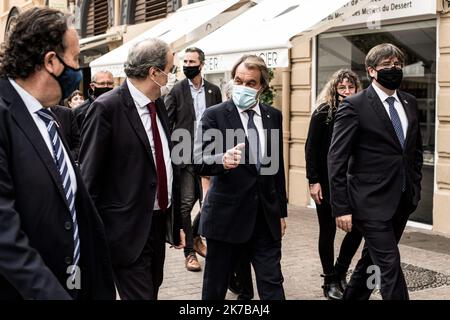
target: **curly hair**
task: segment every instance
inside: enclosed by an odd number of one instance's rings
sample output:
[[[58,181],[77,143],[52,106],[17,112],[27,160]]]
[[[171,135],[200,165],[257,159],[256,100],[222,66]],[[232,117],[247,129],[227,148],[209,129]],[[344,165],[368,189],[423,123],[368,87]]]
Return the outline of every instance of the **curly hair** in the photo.
[[[357,74],[352,71],[348,69],[340,69],[333,74],[323,88],[319,95],[318,95],[316,103],[318,111],[322,111],[323,108],[328,107],[330,112],[335,112],[338,106],[338,102],[336,98],[337,94],[337,85],[342,82],[346,79],[356,87],[356,93],[361,89],[361,83],[359,78]]]
[[[54,51],[58,54],[62,54],[65,50],[64,35],[68,29],[70,23],[69,16],[57,10],[46,8],[38,8],[37,7],[26,11],[19,15],[14,26],[10,33],[6,43],[2,45],[0,52],[0,76],[13,78],[26,79],[43,65],[45,56],[49,51]]]

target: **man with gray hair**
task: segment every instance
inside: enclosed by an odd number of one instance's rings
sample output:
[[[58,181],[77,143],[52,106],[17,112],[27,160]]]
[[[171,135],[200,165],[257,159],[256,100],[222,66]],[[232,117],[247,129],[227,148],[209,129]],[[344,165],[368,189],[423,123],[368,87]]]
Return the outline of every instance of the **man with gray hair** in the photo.
[[[166,84],[168,75],[173,69],[173,53],[165,42],[155,39],[148,39],[134,45],[129,53],[125,68],[127,79],[122,85],[96,99],[88,111],[83,127],[80,159],[82,173],[97,208],[104,222],[111,253],[115,282],[121,299],[157,299],[158,291],[163,279],[163,271],[166,241],[178,248],[184,247],[184,234],[181,228],[181,219],[179,205],[178,175],[170,156],[172,146],[169,133],[168,118],[164,103],[160,98],[161,92],[160,88]]]
[[[106,70],[102,70],[96,72],[92,77],[90,85],[89,93],[88,98],[81,104],[77,108],[73,109],[73,116],[79,131],[81,132],[84,119],[89,108],[95,99],[101,95],[113,89],[114,85],[114,81],[113,76],[111,72]]]

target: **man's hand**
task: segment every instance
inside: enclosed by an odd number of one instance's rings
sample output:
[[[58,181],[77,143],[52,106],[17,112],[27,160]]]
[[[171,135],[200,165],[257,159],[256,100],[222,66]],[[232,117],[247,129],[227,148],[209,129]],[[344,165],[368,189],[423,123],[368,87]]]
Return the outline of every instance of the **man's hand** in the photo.
[[[336,223],[337,227],[347,232],[351,232],[352,228],[352,215],[350,214],[346,215],[344,215],[342,216],[336,217]]]
[[[285,218],[281,218],[280,220],[281,224],[281,236],[284,237],[287,225],[286,226]]]
[[[321,187],[320,183],[317,183],[313,184],[309,184],[310,194],[315,203],[320,205],[321,204],[321,200],[323,199]]]
[[[181,228],[180,230],[180,244],[177,246],[172,246],[176,249],[182,249],[184,248],[186,244],[185,239],[185,234],[183,230]]]
[[[239,164],[241,159],[242,150],[245,146],[245,144],[244,143],[240,143],[233,148],[226,151],[226,152],[223,156],[222,160],[224,168],[228,170],[236,168]]]

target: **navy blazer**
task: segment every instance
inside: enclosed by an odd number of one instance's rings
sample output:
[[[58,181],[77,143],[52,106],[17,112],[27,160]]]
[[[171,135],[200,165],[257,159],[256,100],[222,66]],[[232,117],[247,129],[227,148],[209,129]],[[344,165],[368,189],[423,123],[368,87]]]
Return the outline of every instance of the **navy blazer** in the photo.
[[[68,277],[67,268],[72,262],[74,246],[71,214],[53,158],[33,119],[23,101],[7,79],[0,79],[0,270],[0,299],[70,299],[66,284]],[[89,196],[77,167],[69,152],[69,160],[75,171],[77,181],[76,208],[81,250],[80,268],[81,272],[81,299],[115,299],[115,291],[110,260],[103,225]],[[58,129],[65,148],[69,150],[64,137]]]
[[[282,115],[280,111],[268,105],[260,104],[263,126],[267,130],[266,149],[266,155],[274,157],[271,163],[264,164],[266,168],[278,162],[278,166],[273,174],[260,175],[255,165],[248,162],[248,152],[246,152],[246,164],[241,164],[236,169],[226,170],[221,163],[222,155],[231,146],[221,145],[219,139],[212,142],[202,138],[201,134],[197,135],[194,159],[196,172],[200,175],[212,176],[210,186],[203,205],[199,229],[201,234],[207,238],[232,243],[243,243],[248,241],[252,235],[256,220],[258,210],[262,210],[274,240],[281,240],[281,232],[280,219],[287,216],[287,204],[283,155]],[[207,109],[202,118],[202,127],[196,131],[205,133],[209,129],[217,129],[225,139],[227,129],[244,129],[237,109],[231,99],[220,104]],[[200,155],[205,151],[207,152],[211,146],[215,146],[219,152],[212,155],[219,163],[209,163],[207,158]],[[248,139],[242,141],[238,139],[231,141],[233,146],[239,143],[245,143],[248,151]],[[276,140],[272,141],[271,135],[272,131],[278,133]]]

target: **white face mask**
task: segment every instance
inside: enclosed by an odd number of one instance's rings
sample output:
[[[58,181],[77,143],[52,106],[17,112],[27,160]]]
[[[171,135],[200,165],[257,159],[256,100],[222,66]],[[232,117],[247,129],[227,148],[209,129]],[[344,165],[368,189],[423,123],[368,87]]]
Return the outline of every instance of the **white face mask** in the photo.
[[[168,95],[175,84],[177,80],[176,75],[172,73],[169,73],[168,76],[168,80],[166,84],[167,85],[161,86],[161,96]]]
[[[255,89],[248,87],[240,85],[235,85],[233,86],[232,97],[233,101],[236,106],[242,109],[247,109],[251,107],[257,103],[257,95],[259,91]]]

